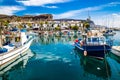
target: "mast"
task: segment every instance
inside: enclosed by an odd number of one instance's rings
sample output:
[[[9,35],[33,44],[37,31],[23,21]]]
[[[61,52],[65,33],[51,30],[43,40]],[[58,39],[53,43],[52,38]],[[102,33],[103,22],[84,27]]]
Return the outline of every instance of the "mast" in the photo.
[[[90,14],[88,9],[88,19],[91,20]]]

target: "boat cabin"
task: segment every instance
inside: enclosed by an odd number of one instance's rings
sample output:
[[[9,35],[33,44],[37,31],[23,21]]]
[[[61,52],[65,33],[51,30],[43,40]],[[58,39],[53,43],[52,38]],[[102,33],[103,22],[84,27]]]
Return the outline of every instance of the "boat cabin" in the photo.
[[[106,44],[106,40],[104,36],[92,36],[87,38],[86,39],[86,44],[89,45],[93,45],[91,44],[96,45],[101,45]]]

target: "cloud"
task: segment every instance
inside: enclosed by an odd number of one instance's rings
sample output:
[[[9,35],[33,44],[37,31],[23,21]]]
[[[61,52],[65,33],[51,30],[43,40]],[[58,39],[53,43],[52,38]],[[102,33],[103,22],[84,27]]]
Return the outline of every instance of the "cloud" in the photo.
[[[41,7],[50,8],[59,8],[56,6],[44,6],[44,5]]]
[[[120,4],[120,2],[112,2],[108,4],[111,4],[109,5],[115,6],[119,4]]]
[[[23,15],[37,15],[35,16],[43,14],[49,14],[47,13],[26,13]]]
[[[84,8],[82,9],[69,11],[61,14],[54,14],[54,18],[73,18],[77,17],[80,18],[78,17],[81,13],[91,11],[95,11],[101,9],[98,7],[87,7],[89,8]]]
[[[0,14],[12,15],[17,12],[25,9],[24,7],[16,6],[0,6]]]
[[[120,5],[120,2],[113,2],[106,4],[97,6],[89,7],[76,10],[73,10],[69,11],[59,14],[55,14],[53,15],[55,19],[62,18],[71,18],[82,19],[86,19],[88,16],[87,17],[88,11],[91,13],[93,12],[94,15],[92,15],[92,19],[96,24],[108,26],[112,27],[110,26],[114,27],[112,26],[117,27],[120,25],[120,13],[115,13],[103,12],[102,9],[111,7],[115,6]]]
[[[117,17],[119,17],[120,19],[120,14],[118,13],[113,13],[112,16]]]
[[[59,3],[63,3],[71,1],[72,0],[29,0],[25,1],[21,0],[19,1],[17,1],[25,5],[26,6],[39,6],[47,4],[52,4]]]
[[[96,11],[101,10],[107,7],[111,7],[117,5],[119,5],[120,3],[120,2],[112,2],[110,3],[98,6],[90,7],[84,8],[77,10],[73,10],[59,14],[54,14],[54,18],[79,18],[79,16],[83,15],[83,11],[85,13],[86,12],[87,14],[88,11],[93,12],[91,11]]]
[[[94,20],[95,24],[99,25],[103,25],[109,27],[119,27],[120,25],[120,13],[111,13],[107,15],[102,15],[99,17],[100,16],[96,17],[93,17],[93,22]]]

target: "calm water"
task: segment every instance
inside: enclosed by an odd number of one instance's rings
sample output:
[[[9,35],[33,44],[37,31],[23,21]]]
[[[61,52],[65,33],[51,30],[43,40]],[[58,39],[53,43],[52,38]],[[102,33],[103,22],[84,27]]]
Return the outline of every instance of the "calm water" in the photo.
[[[5,80],[119,80],[120,78],[120,57],[116,56],[111,53],[112,54],[107,55],[106,59],[102,60],[98,60],[93,58],[87,57],[82,56],[78,51],[74,49],[73,43],[74,39],[78,36],[74,36],[70,37],[37,37],[33,43],[32,44],[30,48],[34,54],[34,56],[27,61],[26,65],[23,66],[23,63],[25,62],[21,62],[17,65],[13,67],[14,68],[5,73],[2,77]],[[120,32],[116,32],[118,33],[113,37],[115,40],[115,41],[114,45],[118,45],[120,39],[118,39]]]

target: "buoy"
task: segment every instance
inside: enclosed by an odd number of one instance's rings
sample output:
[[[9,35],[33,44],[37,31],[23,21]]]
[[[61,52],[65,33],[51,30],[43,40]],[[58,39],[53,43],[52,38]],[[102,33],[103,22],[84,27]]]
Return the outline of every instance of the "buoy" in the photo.
[[[87,56],[87,51],[84,51],[84,56]]]

